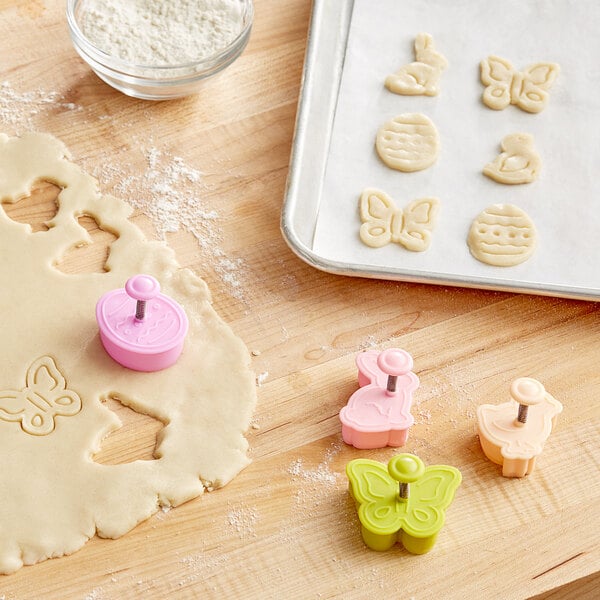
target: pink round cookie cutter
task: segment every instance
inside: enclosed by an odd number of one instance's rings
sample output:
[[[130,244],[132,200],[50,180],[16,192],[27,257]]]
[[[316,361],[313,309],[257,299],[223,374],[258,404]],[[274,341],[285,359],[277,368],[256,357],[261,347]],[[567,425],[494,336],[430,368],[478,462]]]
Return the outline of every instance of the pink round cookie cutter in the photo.
[[[101,297],[96,306],[96,317],[102,343],[107,353],[117,362],[123,366],[133,370],[147,372],[158,371],[169,367],[177,361],[182,351],[189,324],[185,311],[178,303],[160,292],[160,283],[151,275],[139,274],[129,279],[124,288],[109,291]]]
[[[339,417],[342,424],[342,435],[344,442],[360,449],[369,449],[382,448],[387,446],[398,447],[405,445],[410,427],[414,424],[414,418],[410,412],[413,393],[419,386],[419,378],[412,372],[413,360],[409,353],[402,349],[392,348],[380,352],[373,350],[358,354],[356,360],[360,388],[352,394],[346,406],[341,409]]]

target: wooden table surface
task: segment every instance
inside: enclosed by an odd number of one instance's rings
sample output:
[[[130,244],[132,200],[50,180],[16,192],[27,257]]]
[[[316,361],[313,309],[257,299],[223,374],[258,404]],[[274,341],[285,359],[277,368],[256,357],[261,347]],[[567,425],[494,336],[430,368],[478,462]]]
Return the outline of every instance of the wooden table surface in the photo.
[[[600,493],[599,462],[600,308],[598,303],[342,277],[318,272],[293,255],[280,234],[280,224],[311,6],[307,0],[257,0],[253,36],[242,58],[195,97],[158,104],[131,99],[103,84],[77,56],[68,37],[63,2],[56,0],[0,0],[0,131],[11,135],[30,130],[47,131],[64,140],[77,163],[98,177],[102,191],[123,197],[138,206],[134,219],[152,238],[165,224],[150,211],[162,176],[211,214],[201,229],[187,223],[165,237],[182,263],[208,281],[216,309],[247,344],[257,377],[258,404],[249,437],[253,462],[225,488],[153,517],[117,541],[94,538],[72,556],[47,561],[0,578],[0,599],[253,598],[529,598],[592,598],[600,580]],[[402,347],[412,353],[421,382],[413,410],[416,418],[406,450],[418,453],[427,464],[446,463],[460,468],[464,478],[433,552],[415,557],[398,547],[383,554],[368,550],[361,541],[355,510],[347,492],[346,462],[359,456],[387,460],[394,450],[360,451],[342,444],[338,413],[356,387],[355,356],[361,349]],[[475,432],[475,409],[482,402],[505,402],[511,380],[526,375],[540,379],[565,408],[532,476],[521,480],[506,480],[483,455]],[[158,425],[113,402],[125,426],[106,440],[98,460],[116,462],[151,457]],[[94,245],[74,251],[60,266],[68,271],[102,270],[112,236],[86,220]],[[11,216],[40,229],[53,212],[54,186],[41,185],[34,195],[11,208]],[[182,173],[203,173],[198,180],[174,177],[173,165]]]

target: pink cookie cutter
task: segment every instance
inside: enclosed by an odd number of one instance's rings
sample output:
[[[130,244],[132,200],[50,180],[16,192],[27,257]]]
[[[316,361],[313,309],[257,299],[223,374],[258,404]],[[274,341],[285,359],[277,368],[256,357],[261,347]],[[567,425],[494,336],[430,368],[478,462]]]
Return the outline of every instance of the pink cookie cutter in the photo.
[[[414,424],[414,418],[410,412],[413,392],[419,387],[419,378],[412,372],[413,360],[409,353],[401,349],[388,349],[381,352],[372,350],[358,354],[356,360],[360,389],[353,393],[346,406],[341,409],[339,417],[342,424],[342,435],[344,442],[360,449],[382,448],[386,446],[399,447],[406,443],[409,428]]]
[[[497,405],[486,404],[478,406],[477,413],[479,439],[486,457],[493,462],[503,466],[502,475],[506,477],[523,477],[533,471],[536,459],[542,452],[544,444],[556,423],[557,416],[563,409],[562,404],[548,393],[540,382],[532,378],[522,377],[513,381],[510,389],[511,401]]]
[[[130,278],[126,283],[125,289],[119,289],[108,292],[101,297],[96,306],[96,317],[99,328],[101,341],[108,354],[119,364],[133,370],[149,372],[167,368],[176,362],[182,351],[189,324],[183,308],[172,299],[160,293],[160,284],[153,276],[140,274]]]

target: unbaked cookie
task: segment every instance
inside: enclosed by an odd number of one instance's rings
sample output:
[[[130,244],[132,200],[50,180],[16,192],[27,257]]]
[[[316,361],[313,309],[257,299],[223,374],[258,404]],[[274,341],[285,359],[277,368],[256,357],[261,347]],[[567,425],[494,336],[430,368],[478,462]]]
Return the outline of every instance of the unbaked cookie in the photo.
[[[533,182],[538,176],[541,169],[541,159],[534,146],[533,136],[526,133],[516,133],[505,136],[501,143],[502,153],[492,162],[487,164],[483,169],[484,174],[498,183],[509,184],[521,184]]]
[[[537,236],[535,227],[529,216],[518,207],[508,204],[494,204],[486,209],[476,217],[471,226],[468,237],[468,244],[471,254],[480,261],[495,266],[514,266],[527,260],[533,253],[535,249]]]
[[[359,207],[362,224],[359,232],[362,242],[371,247],[378,248],[391,242],[400,244],[410,251],[423,251],[429,248],[431,241],[431,232],[434,227],[439,207],[439,200],[435,198],[425,198],[414,200],[404,210],[398,209],[393,201],[385,192],[370,188],[363,191],[361,195]]]
[[[401,95],[420,95],[435,96],[440,91],[438,87],[442,72],[448,65],[447,59],[440,53],[435,50],[432,35],[425,33],[419,33],[416,37],[414,44],[414,50],[416,61],[403,66],[395,73],[388,76],[385,81],[385,85],[391,92]]]
[[[389,167],[404,172],[412,172],[426,169],[436,161],[440,145],[438,132],[432,121],[425,115],[418,113],[406,113],[395,117],[382,125],[376,134],[376,150],[381,159]]]
[[[549,99],[548,89],[552,86],[560,70],[559,64],[543,62],[532,64],[521,72],[517,71],[508,60],[495,56],[491,56],[480,63],[481,73],[481,81],[486,87],[483,94],[483,102],[490,108],[496,110],[502,110],[510,104],[514,104],[526,112],[537,113],[543,110],[548,103]]]

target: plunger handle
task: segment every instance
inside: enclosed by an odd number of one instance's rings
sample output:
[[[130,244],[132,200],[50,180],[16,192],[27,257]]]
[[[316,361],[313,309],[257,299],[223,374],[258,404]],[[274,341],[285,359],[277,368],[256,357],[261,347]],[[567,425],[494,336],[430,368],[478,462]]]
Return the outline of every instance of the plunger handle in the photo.
[[[510,393],[512,398],[519,403],[518,416],[517,414],[516,424],[523,425],[526,423],[528,414],[528,407],[540,403],[545,397],[546,391],[543,385],[538,380],[531,378],[523,377],[513,381],[510,388]]]
[[[130,297],[136,300],[136,312],[135,316],[136,320],[141,321],[144,319],[145,315],[146,302],[157,296],[160,292],[160,284],[155,278],[149,275],[139,274],[128,279],[125,285],[125,290]]]

